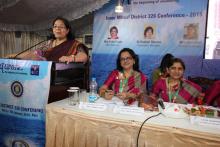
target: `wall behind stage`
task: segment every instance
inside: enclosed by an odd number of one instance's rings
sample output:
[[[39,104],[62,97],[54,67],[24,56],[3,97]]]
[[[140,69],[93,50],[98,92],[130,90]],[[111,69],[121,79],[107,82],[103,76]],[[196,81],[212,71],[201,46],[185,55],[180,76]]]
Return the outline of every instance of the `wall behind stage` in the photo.
[[[186,77],[190,75],[197,76],[199,75],[204,76],[208,76],[212,78],[220,77],[219,67],[214,64],[210,66],[211,62],[204,61],[203,58],[207,9],[208,0],[193,0],[189,1],[183,0],[132,0],[130,5],[124,4],[124,13],[116,13],[114,12],[116,1],[112,1],[96,13],[94,18],[93,39],[92,72],[92,76],[97,78],[98,84],[102,85],[104,81],[107,77],[111,70],[116,69],[116,61],[117,55],[122,48],[127,47],[131,48],[139,55],[140,61],[140,69],[145,73],[149,80],[149,84],[151,87],[151,73],[155,67],[159,66],[162,56],[167,53],[171,53],[177,57],[182,58],[186,64],[187,69],[185,75]],[[116,39],[112,39],[110,33],[111,28],[115,26],[118,31]],[[153,29],[153,34],[147,35],[144,33],[147,28]]]

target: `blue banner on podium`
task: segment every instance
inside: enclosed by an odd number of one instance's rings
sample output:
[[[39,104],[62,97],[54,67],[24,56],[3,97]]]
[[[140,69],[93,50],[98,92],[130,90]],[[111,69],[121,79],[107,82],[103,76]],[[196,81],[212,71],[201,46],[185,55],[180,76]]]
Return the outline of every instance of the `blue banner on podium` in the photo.
[[[47,102],[49,94],[50,82],[50,74],[52,62],[42,61],[15,60],[9,59],[0,59],[0,110],[0,123],[1,121],[0,130],[0,146],[21,146],[30,147],[34,146],[39,147],[45,147],[45,106]]]

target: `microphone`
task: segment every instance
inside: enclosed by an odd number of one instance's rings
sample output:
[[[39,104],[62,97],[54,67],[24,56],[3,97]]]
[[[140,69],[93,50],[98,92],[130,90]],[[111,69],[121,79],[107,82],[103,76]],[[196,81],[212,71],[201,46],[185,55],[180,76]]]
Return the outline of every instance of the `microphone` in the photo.
[[[156,101],[158,102],[158,106],[159,104],[161,108],[164,109],[165,109],[165,104],[164,106],[163,100],[164,99],[160,98]]]
[[[52,38],[51,35],[46,37],[48,38],[44,40],[39,42],[36,44],[22,51],[14,56],[13,59],[15,59],[20,55],[25,52],[30,50],[34,47],[35,47],[40,44],[51,39]]]

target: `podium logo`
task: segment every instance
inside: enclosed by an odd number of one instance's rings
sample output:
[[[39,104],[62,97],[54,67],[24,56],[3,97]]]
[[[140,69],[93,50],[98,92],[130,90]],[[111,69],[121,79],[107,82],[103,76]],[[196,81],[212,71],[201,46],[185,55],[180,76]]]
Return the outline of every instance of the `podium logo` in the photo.
[[[0,72],[4,73],[15,74],[24,74],[22,73],[23,69],[23,68],[18,65],[10,64],[0,63]]]
[[[13,82],[11,86],[11,90],[12,94],[16,97],[21,97],[23,93],[23,87],[21,83],[17,81],[16,81],[14,82]]]
[[[31,72],[30,70],[31,73],[29,74],[34,75],[39,75],[39,65],[31,65]]]

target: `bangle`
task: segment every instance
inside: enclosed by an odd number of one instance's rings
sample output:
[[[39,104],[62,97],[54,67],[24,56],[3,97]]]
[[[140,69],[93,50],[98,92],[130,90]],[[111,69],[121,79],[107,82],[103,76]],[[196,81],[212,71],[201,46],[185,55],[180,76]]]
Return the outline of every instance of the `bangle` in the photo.
[[[75,55],[71,55],[72,59],[73,57],[73,62],[75,62]]]

